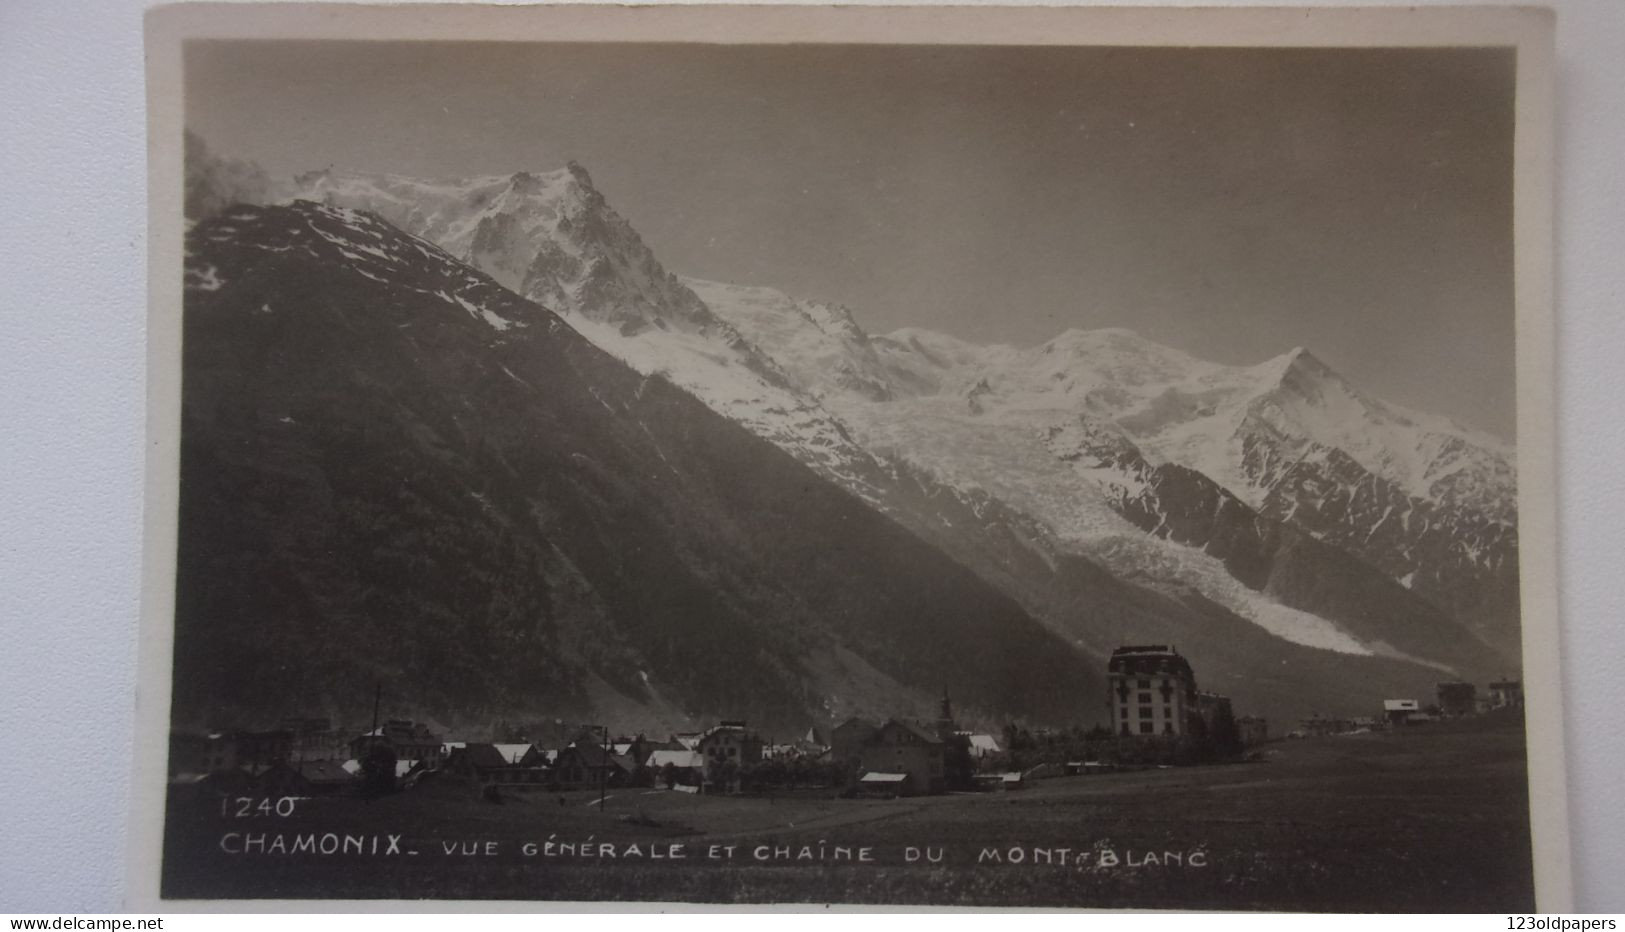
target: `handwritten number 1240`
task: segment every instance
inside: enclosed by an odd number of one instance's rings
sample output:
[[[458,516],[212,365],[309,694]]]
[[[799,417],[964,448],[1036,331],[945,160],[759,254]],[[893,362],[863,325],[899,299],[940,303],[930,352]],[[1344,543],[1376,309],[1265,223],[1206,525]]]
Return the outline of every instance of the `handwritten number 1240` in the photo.
[[[225,797],[221,798],[221,816],[228,818],[266,817],[273,816],[286,818],[294,814],[297,798],[285,796],[277,798]]]

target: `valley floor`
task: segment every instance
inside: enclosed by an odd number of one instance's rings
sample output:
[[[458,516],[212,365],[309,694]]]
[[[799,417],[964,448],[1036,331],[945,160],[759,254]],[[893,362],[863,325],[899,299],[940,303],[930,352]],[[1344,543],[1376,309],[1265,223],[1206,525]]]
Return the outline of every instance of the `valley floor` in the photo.
[[[301,800],[292,815],[222,816],[219,804],[172,802],[164,858],[163,895],[173,898],[405,898],[1110,907],[1258,910],[1520,912],[1534,908],[1524,744],[1520,721],[1472,719],[1377,733],[1275,742],[1253,763],[1055,778],[1015,792],[880,800],[832,799],[827,791],[773,797],[709,797],[640,789],[613,790],[600,813],[595,791],[506,797],[501,805],[480,801],[470,787],[441,784],[370,802],[351,798]]]

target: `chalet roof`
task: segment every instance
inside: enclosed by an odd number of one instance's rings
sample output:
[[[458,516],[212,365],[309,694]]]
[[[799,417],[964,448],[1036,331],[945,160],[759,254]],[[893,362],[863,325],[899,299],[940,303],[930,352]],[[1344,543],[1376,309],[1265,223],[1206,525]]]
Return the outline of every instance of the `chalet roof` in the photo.
[[[498,743],[491,746],[500,752],[506,763],[516,763],[523,759],[533,746],[528,743]]]
[[[699,768],[704,766],[703,756],[697,752],[689,750],[657,750],[652,752],[645,764],[648,768],[655,769],[664,768],[668,763],[677,768]]]
[[[297,768],[300,775],[312,783],[348,783],[353,779],[353,775],[341,762],[330,760],[303,761]]]
[[[716,735],[727,733],[732,733],[744,736],[749,734],[743,722],[730,722],[721,723],[706,730],[699,737],[697,743],[702,742]]]
[[[873,783],[888,784],[901,783],[908,779],[908,774],[901,773],[867,772],[860,779],[860,783]]]
[[[1122,646],[1115,650],[1108,662],[1108,672],[1124,675],[1146,676],[1155,675],[1172,675],[1195,679],[1188,661],[1170,647],[1162,645]]]
[[[941,744],[942,740],[937,734],[915,723],[898,719],[891,719],[880,728],[882,732],[892,728],[901,729],[912,734],[924,743],[931,744]]]
[[[477,768],[498,768],[508,765],[511,761],[496,745],[485,743],[469,743],[461,747],[454,749],[448,757],[447,764],[466,763]]]
[[[356,740],[381,737],[390,741],[416,743],[440,743],[440,738],[424,724],[404,721],[390,721],[359,736]]]
[[[1114,649],[1112,657],[1126,656],[1151,655],[1161,656],[1170,655],[1177,656],[1177,651],[1168,645],[1155,644],[1151,645],[1124,645]]]
[[[577,743],[572,745],[560,754],[561,758],[567,754],[572,754],[579,758],[585,766],[594,767],[603,767],[612,765],[612,758],[598,745]]]
[[[982,753],[999,753],[1001,749],[993,735],[983,734],[966,734],[970,747]]]
[[[529,766],[550,766],[557,761],[560,751],[541,747],[533,744],[527,753],[521,758],[520,763]]]
[[[415,766],[419,766],[417,760],[396,760],[395,765],[395,776],[407,776]],[[348,760],[337,767],[342,770],[349,775],[354,776],[361,772],[361,762],[357,760]],[[320,763],[318,762],[306,762],[306,766],[310,766],[310,763]],[[305,779],[312,779],[309,775]]]
[[[868,732],[877,731],[879,726],[859,716],[853,716],[834,728],[834,732],[843,733],[861,728]]]

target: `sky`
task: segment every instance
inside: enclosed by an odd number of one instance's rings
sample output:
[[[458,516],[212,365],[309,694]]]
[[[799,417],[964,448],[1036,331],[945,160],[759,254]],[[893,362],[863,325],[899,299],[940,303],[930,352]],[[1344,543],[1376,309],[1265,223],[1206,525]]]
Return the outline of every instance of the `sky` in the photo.
[[[1370,394],[1514,439],[1512,197],[1514,55],[1494,49],[1198,49],[453,43],[238,42],[191,44],[186,55],[187,123],[218,154],[255,160],[275,177],[325,167],[441,178],[555,169],[574,158],[671,271],[694,277],[778,287],[798,297],[843,303],[872,334],[907,326],[941,330],[971,341],[1036,345],[1068,328],[1124,327],[1213,362],[1251,365],[1303,345]]]

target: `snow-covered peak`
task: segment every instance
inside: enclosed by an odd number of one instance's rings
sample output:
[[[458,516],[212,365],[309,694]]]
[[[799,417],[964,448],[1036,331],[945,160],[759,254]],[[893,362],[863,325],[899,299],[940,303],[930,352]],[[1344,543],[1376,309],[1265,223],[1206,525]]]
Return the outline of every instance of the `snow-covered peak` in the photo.
[[[689,332],[724,330],[699,300],[660,265],[630,224],[610,207],[584,168],[574,162],[562,169],[456,179],[421,179],[389,174],[324,171],[298,176],[293,197],[371,211],[489,274],[506,288],[564,314],[576,314],[634,333],[651,327]]]
[[[587,205],[589,189],[567,169],[456,179],[429,180],[384,173],[359,173],[331,169],[299,175],[292,197],[370,210],[397,226],[435,242],[454,255],[467,256],[483,224],[498,216],[510,216],[529,232],[556,227],[560,219]],[[504,281],[511,289],[514,282]]]
[[[1306,347],[1299,346],[1252,366],[1230,366],[1205,361],[1124,328],[1070,329],[1032,348],[975,344],[941,332],[911,327],[864,339],[860,327],[824,327],[805,312],[808,306],[768,289],[701,288],[708,302],[779,363],[801,387],[827,397],[861,384],[859,394],[874,400],[940,396],[968,416],[1019,423],[1058,423],[1082,415],[1114,424],[1153,462],[1174,462],[1210,475],[1245,500],[1258,502],[1266,491],[1243,465],[1242,449],[1264,438],[1283,456],[1294,458],[1334,448],[1414,498],[1465,505],[1496,515],[1507,513],[1516,495],[1512,450],[1494,438],[1461,428],[1444,418],[1405,409],[1365,394]]]
[[[1307,350],[1299,348],[1251,369],[1259,378],[1251,390],[1238,391],[1239,431],[1262,426],[1290,442],[1309,443],[1341,450],[1369,471],[1397,485],[1414,498],[1438,501],[1459,501],[1496,514],[1510,507],[1516,480],[1512,449],[1499,439],[1464,428],[1444,417],[1413,411],[1364,394]],[[1464,470],[1473,475],[1474,491],[1463,488]]]
[[[819,398],[835,392],[849,392],[878,402],[894,397],[893,386],[866,333],[856,323],[849,310],[839,305],[798,300],[776,289],[683,278],[682,283],[700,297],[707,307],[739,332],[751,345],[776,347],[775,361],[797,388]]]

